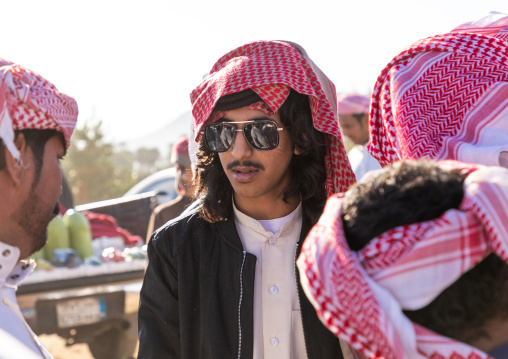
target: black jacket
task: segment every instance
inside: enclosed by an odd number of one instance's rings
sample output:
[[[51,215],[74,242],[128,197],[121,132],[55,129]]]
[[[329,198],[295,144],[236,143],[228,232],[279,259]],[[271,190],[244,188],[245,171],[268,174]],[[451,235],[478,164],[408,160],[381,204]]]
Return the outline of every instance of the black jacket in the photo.
[[[139,318],[139,330],[140,344],[138,358],[227,359],[251,359],[253,354],[253,298],[256,257],[244,251],[233,219],[211,224],[198,217],[197,212],[191,212],[187,216],[178,218],[154,233],[148,245],[149,262],[140,295]],[[338,339],[323,326],[305,295],[297,278],[306,348],[309,359],[332,359],[342,358]],[[298,252],[311,224],[304,217]]]

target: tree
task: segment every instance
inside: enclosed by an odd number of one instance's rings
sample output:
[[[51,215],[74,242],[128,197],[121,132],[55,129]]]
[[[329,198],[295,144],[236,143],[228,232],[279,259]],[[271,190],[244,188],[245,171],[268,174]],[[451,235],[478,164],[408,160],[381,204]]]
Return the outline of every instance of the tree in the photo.
[[[136,181],[132,175],[132,155],[129,162],[129,155],[125,153],[116,154],[113,145],[104,142],[104,136],[101,126],[103,122],[99,121],[94,124],[86,122],[82,128],[75,130],[72,138],[73,144],[69,149],[66,157],[62,164],[62,168],[72,190],[75,205],[98,201],[118,197],[124,194]]]
[[[139,148],[136,153],[136,159],[139,165],[139,177],[143,178],[154,172],[156,167],[155,165],[160,156],[159,150],[156,148],[146,149],[148,148]]]

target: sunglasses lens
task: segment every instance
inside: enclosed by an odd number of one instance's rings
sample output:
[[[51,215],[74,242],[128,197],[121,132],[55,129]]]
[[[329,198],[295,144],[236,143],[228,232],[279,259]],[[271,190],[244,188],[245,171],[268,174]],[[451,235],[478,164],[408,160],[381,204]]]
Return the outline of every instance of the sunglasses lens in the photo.
[[[243,128],[244,135],[246,139],[253,148],[259,150],[271,150],[277,147],[279,142],[279,137],[276,124],[274,122],[268,121],[264,122],[260,121],[246,124]]]
[[[204,130],[205,139],[207,144],[211,151],[216,152],[224,152],[228,150],[232,147],[234,141],[235,131],[235,126],[230,124],[222,123],[215,123],[206,126]]]

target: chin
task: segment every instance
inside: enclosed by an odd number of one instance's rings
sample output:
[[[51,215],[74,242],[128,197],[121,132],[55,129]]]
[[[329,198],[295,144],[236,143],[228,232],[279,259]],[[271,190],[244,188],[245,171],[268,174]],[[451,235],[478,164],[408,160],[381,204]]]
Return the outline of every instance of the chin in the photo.
[[[30,254],[30,255],[38,251],[43,248],[47,241],[47,229],[45,229],[44,233],[39,236],[40,237],[34,238],[34,246]]]

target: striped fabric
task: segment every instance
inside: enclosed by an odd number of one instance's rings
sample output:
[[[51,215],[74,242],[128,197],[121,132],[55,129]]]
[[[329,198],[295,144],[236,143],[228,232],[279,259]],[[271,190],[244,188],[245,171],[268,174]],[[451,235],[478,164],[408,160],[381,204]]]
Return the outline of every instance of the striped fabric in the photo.
[[[508,170],[500,167],[480,167],[468,175],[464,184],[465,196],[458,210],[452,208],[435,220],[398,227],[388,231],[373,239],[368,245],[358,252],[350,250],[343,233],[341,211],[344,194],[336,194],[328,200],[324,213],[305,241],[298,263],[304,289],[316,309],[321,320],[333,333],[367,358],[404,359],[432,358],[449,359],[476,358],[490,358],[486,354],[473,347],[439,335],[410,321],[401,311],[419,309],[429,304],[445,289],[489,254],[493,252],[508,263]]]
[[[439,35],[418,41],[399,54],[383,69],[377,80],[371,99],[369,152],[384,166],[400,159],[455,159],[463,162],[490,165],[504,165],[500,159],[508,149],[508,41],[508,16],[500,14],[492,14],[474,23],[464,24],[448,34]]]
[[[281,41],[257,41],[242,46],[228,53],[218,60],[209,73],[191,94],[194,140],[199,141],[201,131],[204,125],[218,119],[217,115],[212,113],[215,105],[220,97],[252,88],[269,106],[271,111],[279,108],[287,96],[283,92],[271,98],[274,93],[270,89],[290,88],[302,94],[309,96],[314,126],[317,130],[325,133],[327,142],[327,153],[325,159],[327,170],[327,186],[328,194],[347,190],[350,185],[356,181],[348,161],[345,148],[342,141],[337,118],[335,86],[312,61],[301,46],[293,43]],[[285,86],[268,87],[273,84],[280,84]]]
[[[19,152],[14,145],[14,130],[31,129],[51,129],[59,131],[64,135],[67,148],[70,144],[70,138],[77,122],[78,110],[76,100],[58,91],[55,86],[36,73],[5,60],[0,59],[0,137],[7,148],[15,158],[19,159]]]

